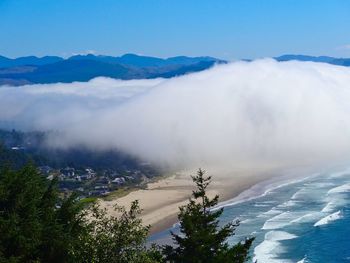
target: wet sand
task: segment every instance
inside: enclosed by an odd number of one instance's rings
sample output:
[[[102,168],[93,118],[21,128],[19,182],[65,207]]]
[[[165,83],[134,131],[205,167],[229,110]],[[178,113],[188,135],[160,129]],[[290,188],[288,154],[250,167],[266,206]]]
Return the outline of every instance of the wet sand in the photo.
[[[111,201],[101,200],[100,203],[101,207],[106,208],[109,214],[115,214],[113,207],[116,204],[129,208],[131,202],[138,199],[140,206],[143,210],[141,216],[144,225],[151,225],[150,234],[155,233],[163,230],[171,226],[177,222],[177,215],[179,211],[179,206],[185,205],[190,197],[194,186],[190,174],[195,174],[195,171],[181,172],[148,184],[145,190],[138,190],[131,192],[125,196],[116,199]],[[222,174],[213,176],[212,183],[209,187],[208,194],[211,198],[217,194],[220,196],[219,201],[222,202],[231,199],[235,197],[245,190],[262,181],[272,177],[274,173],[272,169],[265,169],[258,171],[236,171],[231,173],[235,176],[226,176]]]

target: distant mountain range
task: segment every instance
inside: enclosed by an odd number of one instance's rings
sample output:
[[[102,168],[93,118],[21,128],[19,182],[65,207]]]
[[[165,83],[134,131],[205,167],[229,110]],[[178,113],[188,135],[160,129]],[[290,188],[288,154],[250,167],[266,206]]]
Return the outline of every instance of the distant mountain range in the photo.
[[[274,58],[278,61],[289,61],[293,60],[302,61],[306,61],[319,62],[332,64],[342,66],[350,66],[350,58],[337,58],[325,56],[317,56],[297,55],[281,55],[283,56],[276,57]]]
[[[0,56],[0,85],[8,84],[9,85],[18,85],[38,83],[72,82],[75,81],[87,81],[98,76],[102,76],[125,80],[130,79],[155,78],[160,77],[168,78],[202,70],[212,67],[215,63],[226,63],[226,61],[210,57],[191,57],[181,56],[164,59],[154,57],[140,56],[133,54],[128,54],[118,57],[95,55],[90,54],[88,55],[79,55],[64,59],[60,57],[48,56],[40,58],[33,56],[12,59]]]
[[[165,59],[153,57],[128,54],[119,57],[96,55],[89,54],[87,55],[77,55],[66,59],[56,56],[47,56],[39,58],[34,56],[22,57],[11,59],[6,57],[0,56],[0,85],[18,85],[40,83],[52,83],[61,82],[66,83],[76,81],[87,81],[96,77],[102,76],[125,80],[130,79],[155,78],[159,77],[168,78],[182,75],[207,69],[218,63],[227,63],[227,61],[211,57],[194,57],[178,56]],[[323,56],[318,57],[301,55],[285,55],[274,58],[278,61],[288,61],[292,60],[321,62],[344,66],[350,66],[350,58],[338,58]]]

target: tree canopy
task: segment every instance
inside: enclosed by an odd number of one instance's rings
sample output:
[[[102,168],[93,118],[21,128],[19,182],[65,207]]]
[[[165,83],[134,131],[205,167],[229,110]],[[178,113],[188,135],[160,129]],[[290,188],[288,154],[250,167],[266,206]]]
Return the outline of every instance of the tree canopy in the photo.
[[[35,262],[88,263],[145,263],[169,262],[184,263],[205,263],[228,262],[240,263],[246,261],[250,247],[254,239],[249,238],[231,247],[227,242],[227,238],[233,234],[238,222],[225,225],[220,227],[219,218],[223,211],[222,209],[212,209],[217,205],[219,196],[209,199],[206,191],[211,181],[211,177],[205,177],[202,169],[192,178],[197,187],[187,205],[181,207],[178,217],[181,225],[179,235],[172,233],[175,244],[161,248],[155,245],[147,246],[147,237],[149,233],[149,226],[143,226],[140,217],[141,210],[137,201],[132,202],[129,211],[122,207],[115,207],[118,216],[110,216],[106,210],[100,208],[96,203],[88,207],[73,195],[66,198],[61,197],[57,189],[55,180],[49,181],[39,173],[33,165],[27,165],[18,170],[0,168],[0,263]]]
[[[211,263],[222,262],[229,262],[238,263],[245,262],[248,258],[248,253],[254,238],[249,238],[231,247],[226,241],[228,237],[234,234],[235,228],[239,225],[238,221],[234,223],[229,223],[219,228],[219,218],[223,212],[223,209],[214,209],[218,202],[219,196],[217,195],[211,199],[207,196],[207,188],[211,181],[211,177],[205,177],[203,170],[199,169],[196,176],[191,177],[196,185],[196,190],[194,190],[188,204],[184,206],[180,207],[180,211],[178,216],[180,223],[180,234],[172,234],[175,246],[165,246],[164,251],[168,260],[171,262]]]
[[[149,227],[143,227],[141,220],[137,217],[141,211],[136,200],[128,212],[123,208],[117,208],[121,216],[108,216],[105,210],[101,209],[96,204],[91,207],[86,207],[73,195],[65,199],[60,198],[55,181],[47,181],[33,165],[28,165],[19,170],[13,170],[6,168],[0,169],[0,262],[61,262],[94,262],[98,263],[107,262],[125,263],[130,262],[158,262],[156,258],[162,258],[154,248],[147,249],[145,245]]]

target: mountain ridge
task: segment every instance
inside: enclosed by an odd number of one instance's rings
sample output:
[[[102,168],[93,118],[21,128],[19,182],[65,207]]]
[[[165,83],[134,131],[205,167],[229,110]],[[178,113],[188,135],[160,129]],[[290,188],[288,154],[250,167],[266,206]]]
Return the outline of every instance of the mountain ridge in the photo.
[[[273,57],[278,61],[289,61],[293,60],[302,61],[308,61],[326,63],[342,66],[350,66],[350,58],[339,58],[327,56],[314,56],[295,54],[285,54],[287,55],[282,55],[278,57]]]
[[[0,59],[0,85],[16,85],[43,83],[50,83],[61,82],[88,81],[93,78],[101,76],[127,80],[128,79],[156,78],[161,77],[168,78],[202,70],[212,67],[215,63],[226,63],[226,61],[220,59],[209,57],[191,57],[181,56],[166,58],[166,59],[128,54],[118,57],[95,55],[89,54],[87,55],[77,55],[64,59],[59,57],[47,56],[42,58],[31,56],[12,59],[1,56]]]
[[[126,80],[130,79],[169,78],[207,69],[216,64],[225,63],[229,61],[207,56],[194,57],[182,56],[178,56],[166,58],[160,58],[148,56],[142,56],[129,53],[118,57],[88,54],[86,55],[76,55],[65,59],[57,56],[46,56],[42,57],[30,56],[16,58],[12,59],[0,55],[0,85],[8,85],[15,86],[27,84],[40,84],[60,82],[67,83],[77,81],[87,81],[100,76]],[[278,61],[289,61],[293,60],[302,61],[311,61],[343,66],[350,66],[350,58],[338,58],[326,56],[315,56],[288,54],[273,58]]]
[[[43,65],[50,64],[62,61],[75,60],[92,60],[104,62],[114,64],[121,64],[140,67],[149,67],[169,65],[186,64],[190,64],[197,63],[203,61],[210,61],[225,62],[225,60],[220,59],[208,56],[191,57],[187,56],[178,56],[165,58],[161,58],[149,56],[135,55],[137,54],[128,53],[121,56],[96,55],[92,54],[80,55],[74,55],[67,58],[56,56],[45,56],[41,57],[33,56],[27,56],[14,58],[10,58],[0,55],[0,68],[5,68],[17,66],[39,66]]]

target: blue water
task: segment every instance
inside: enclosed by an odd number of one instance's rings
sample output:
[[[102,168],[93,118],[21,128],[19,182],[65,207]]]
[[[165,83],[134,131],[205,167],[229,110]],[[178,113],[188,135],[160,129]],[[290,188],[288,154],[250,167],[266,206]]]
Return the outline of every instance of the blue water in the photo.
[[[221,218],[222,224],[238,219],[242,222],[236,231],[236,235],[229,238],[229,243],[233,244],[248,236],[256,236],[251,252],[253,260],[257,259],[259,263],[272,263],[277,262],[281,263],[298,262],[327,263],[350,262],[350,171],[323,174],[311,176],[305,179],[270,190],[263,195],[254,199],[237,204],[225,206],[224,212]],[[151,237],[151,242],[170,243],[169,229]],[[179,230],[177,225],[170,229],[175,232]]]

